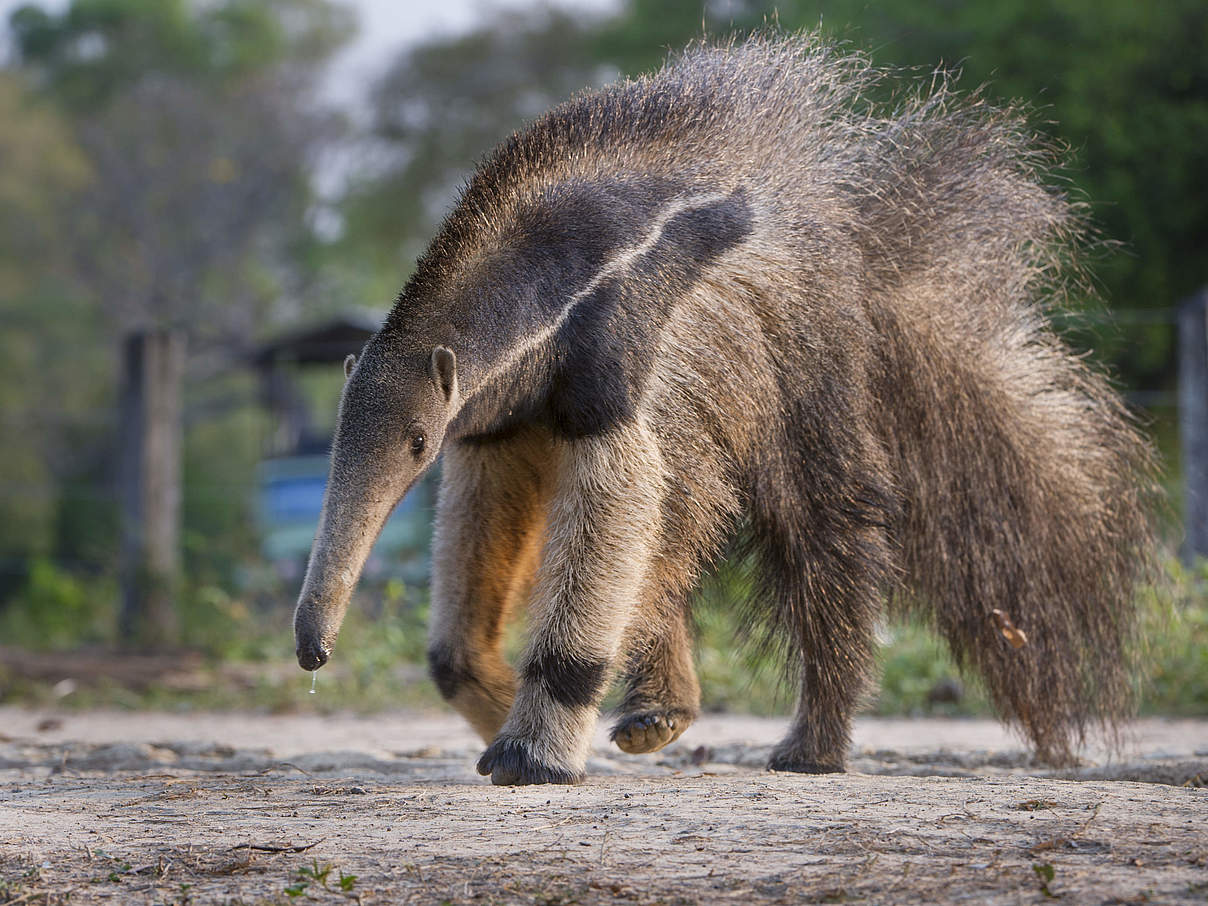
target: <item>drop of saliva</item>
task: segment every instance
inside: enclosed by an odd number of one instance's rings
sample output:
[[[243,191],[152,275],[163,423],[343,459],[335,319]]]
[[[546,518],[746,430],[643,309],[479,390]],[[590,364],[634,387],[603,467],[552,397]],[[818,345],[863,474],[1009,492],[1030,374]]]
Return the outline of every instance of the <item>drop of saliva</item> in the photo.
[[[312,670],[312,684],[308,694],[316,694],[317,670]]]

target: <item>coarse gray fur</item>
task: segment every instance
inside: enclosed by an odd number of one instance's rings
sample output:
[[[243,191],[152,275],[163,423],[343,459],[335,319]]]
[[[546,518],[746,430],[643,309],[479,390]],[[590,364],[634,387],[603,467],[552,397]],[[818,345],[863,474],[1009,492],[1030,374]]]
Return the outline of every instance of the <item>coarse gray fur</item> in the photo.
[[[379,332],[351,368],[341,407],[325,511],[295,618],[299,661],[308,670],[326,662],[361,565],[390,508],[443,449],[444,460],[435,545],[430,663],[439,688],[490,744],[478,767],[497,783],[573,782],[581,776],[599,703],[611,676],[623,674],[627,690],[613,738],[627,752],[653,751],[679,735],[700,707],[689,634],[691,597],[701,574],[736,535],[744,539],[755,579],[752,605],[793,657],[801,704],[771,767],[814,772],[843,770],[853,711],[871,674],[874,624],[885,608],[930,619],[962,667],[980,675],[1002,717],[1022,728],[1043,760],[1068,763],[1088,728],[1112,728],[1129,712],[1136,587],[1152,564],[1150,451],[1115,392],[1055,335],[1044,314],[1073,276],[1081,226],[1076,209],[1049,176],[1057,162],[1016,112],[952,93],[945,79],[903,84],[894,104],[874,104],[868,92],[888,75],[815,35],[761,35],[742,43],[691,48],[655,74],[571,99],[504,143],[481,165]],[[531,637],[515,672],[499,650],[505,620],[527,607]]]

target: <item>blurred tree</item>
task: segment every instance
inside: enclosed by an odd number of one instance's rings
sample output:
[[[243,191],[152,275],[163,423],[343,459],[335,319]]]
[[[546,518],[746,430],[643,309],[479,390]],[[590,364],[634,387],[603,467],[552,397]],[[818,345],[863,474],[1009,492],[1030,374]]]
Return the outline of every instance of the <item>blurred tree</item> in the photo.
[[[308,100],[318,64],[351,33],[346,11],[323,0],[237,0],[201,5],[181,0],[76,0],[60,15],[26,5],[10,18],[21,63],[44,94],[63,108],[94,178],[72,195],[72,215],[61,225],[60,242],[71,252],[71,269],[81,293],[95,303],[112,335],[147,339],[126,342],[127,405],[123,436],[139,435],[124,460],[139,463],[126,484],[127,536],[131,541],[125,622],[129,638],[150,642],[170,641],[176,624],[172,609],[178,526],[182,381],[186,343],[195,362],[218,349],[232,359],[245,349],[279,293],[289,244],[304,236],[311,170],[319,145],[332,134],[333,121],[315,111]]]
[[[170,75],[199,82],[238,82],[241,78],[289,69],[305,78],[351,35],[354,25],[347,8],[324,0],[228,0],[200,5],[182,0],[75,0],[59,15],[31,3],[14,10],[9,22],[24,64],[33,65],[58,99],[77,109],[92,109],[150,75]]]
[[[73,318],[47,319],[35,306],[59,306],[76,315],[54,275],[64,262],[57,239],[63,213],[61,200],[87,182],[89,169],[65,122],[53,110],[31,103],[26,84],[16,74],[0,72],[0,235],[0,433],[5,437],[0,473],[0,597],[22,581],[32,557],[49,555],[53,542],[55,514],[54,467],[57,458],[52,441],[56,435],[51,413],[94,401],[87,389],[71,389],[52,346],[75,338]]]
[[[201,6],[182,0],[77,0],[58,16],[29,5],[15,11],[10,21],[23,64],[49,97],[63,104],[96,177],[74,202],[72,245],[78,274],[118,328],[184,328],[192,341],[245,344],[274,288],[271,279],[247,279],[248,273],[279,262],[271,253],[300,235],[308,202],[310,169],[323,142],[334,135],[335,121],[316,112],[309,100],[318,64],[351,33],[346,11],[323,0],[234,0]]]

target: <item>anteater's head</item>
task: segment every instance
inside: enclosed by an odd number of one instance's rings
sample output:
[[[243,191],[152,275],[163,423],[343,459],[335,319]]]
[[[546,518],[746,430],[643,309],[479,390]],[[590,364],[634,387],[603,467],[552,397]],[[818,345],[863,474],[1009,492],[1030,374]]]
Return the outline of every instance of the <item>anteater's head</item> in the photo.
[[[345,363],[346,382],[342,395],[323,510],[294,619],[297,660],[302,668],[310,670],[324,665],[329,657],[352,592],[368,554],[391,510],[437,457],[449,422],[460,404],[455,353],[443,346],[407,353],[380,333],[367,345],[359,360],[350,355]]]

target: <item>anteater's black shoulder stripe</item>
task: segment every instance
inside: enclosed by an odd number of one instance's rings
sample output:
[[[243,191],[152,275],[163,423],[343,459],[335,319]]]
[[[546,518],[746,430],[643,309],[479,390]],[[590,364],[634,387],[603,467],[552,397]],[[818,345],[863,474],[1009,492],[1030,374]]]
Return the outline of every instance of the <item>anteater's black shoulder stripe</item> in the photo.
[[[463,404],[484,390],[526,379],[541,388],[527,399],[515,399],[509,407],[512,416],[545,422],[561,436],[578,437],[599,434],[631,419],[652,365],[659,334],[674,307],[708,267],[755,232],[755,217],[746,188],[712,192],[687,189],[682,183],[648,176],[563,184],[550,189],[517,210],[505,232],[507,239],[475,276],[474,291],[444,305],[445,318],[459,333],[458,346],[464,361],[481,363],[481,369],[462,376]],[[543,372],[535,382],[521,375],[523,361],[538,349],[545,349]],[[489,435],[507,428],[506,419],[475,424],[474,433]],[[423,333],[414,325],[400,327],[406,332]]]
[[[753,231],[753,215],[744,190],[739,189],[727,195],[714,197],[702,203],[683,207],[666,220],[653,242],[601,282],[569,312],[560,332],[557,368],[551,381],[550,416],[553,428],[560,434],[572,437],[597,435],[633,419],[654,361],[659,335],[675,304],[688,292],[711,263],[747,239]]]

